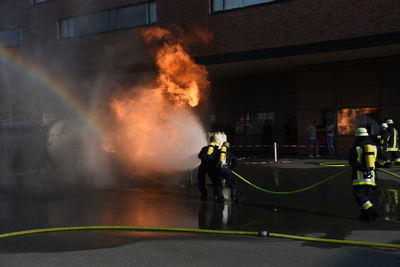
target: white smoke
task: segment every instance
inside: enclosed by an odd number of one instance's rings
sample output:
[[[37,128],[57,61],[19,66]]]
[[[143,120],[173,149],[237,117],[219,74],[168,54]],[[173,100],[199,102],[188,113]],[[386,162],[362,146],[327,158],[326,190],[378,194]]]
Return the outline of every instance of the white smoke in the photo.
[[[165,173],[176,172],[193,169],[198,166],[199,162],[197,155],[202,146],[206,145],[206,134],[200,123],[198,118],[189,109],[174,105],[164,98],[160,91],[143,89],[132,97],[127,96],[117,99],[112,102],[112,108],[116,115],[117,124],[110,130],[112,142],[115,144],[117,153],[135,173],[147,174],[150,173]]]
[[[109,185],[113,182],[109,160],[106,153],[102,150],[102,142],[101,135],[97,132],[84,121],[68,119],[56,122],[49,130],[48,136],[47,147],[48,152],[52,169],[57,177],[69,183],[79,183],[90,184],[100,186]]]

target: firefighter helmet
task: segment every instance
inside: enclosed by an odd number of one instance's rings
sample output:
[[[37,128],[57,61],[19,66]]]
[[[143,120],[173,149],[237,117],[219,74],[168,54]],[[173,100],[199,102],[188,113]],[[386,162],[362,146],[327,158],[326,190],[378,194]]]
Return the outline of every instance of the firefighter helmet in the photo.
[[[355,135],[356,137],[369,136],[368,132],[366,128],[360,127],[359,129],[358,127],[355,133]]]
[[[389,125],[390,124],[394,124],[393,120],[391,119],[387,119],[386,123]]]
[[[381,128],[388,128],[388,124],[386,123],[382,123],[381,126]]]
[[[226,147],[229,148],[230,148],[230,143],[226,141],[221,145]]]

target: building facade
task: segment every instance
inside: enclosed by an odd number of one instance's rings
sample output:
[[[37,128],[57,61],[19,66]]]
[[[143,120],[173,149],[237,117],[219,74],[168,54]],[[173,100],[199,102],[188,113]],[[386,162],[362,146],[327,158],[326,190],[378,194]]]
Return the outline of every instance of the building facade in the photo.
[[[194,46],[190,52],[198,63],[206,65],[210,75],[211,87],[205,121],[211,127],[229,132],[234,138],[233,143],[251,145],[270,143],[308,145],[307,128],[312,120],[331,119],[336,123],[336,142],[340,153],[347,153],[347,147],[353,140],[352,131],[345,131],[339,119],[343,113],[347,117],[352,116],[356,126],[364,125],[374,132],[380,122],[389,117],[400,123],[400,2],[396,0],[322,0],[193,0],[189,1],[167,0],[145,1],[139,0],[2,0],[0,4],[0,41],[2,48],[40,63],[50,74],[64,81],[79,85],[85,82],[85,86],[75,86],[88,90],[100,74],[109,77],[117,84],[129,84],[141,79],[142,74],[155,70],[141,38],[140,30],[146,27],[157,26],[173,29],[177,26],[187,32],[200,28],[211,33],[213,37],[208,46]]]

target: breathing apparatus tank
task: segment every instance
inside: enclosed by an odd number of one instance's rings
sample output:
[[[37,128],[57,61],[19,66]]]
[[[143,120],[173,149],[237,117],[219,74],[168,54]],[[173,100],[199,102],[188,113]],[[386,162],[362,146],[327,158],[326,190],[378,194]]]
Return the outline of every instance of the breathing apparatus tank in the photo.
[[[227,147],[224,145],[223,145],[220,150],[220,155],[219,162],[222,166],[226,165],[226,157]]]
[[[371,144],[366,144],[364,148],[365,154],[365,160],[367,169],[370,171],[375,169],[375,155],[373,147]]]
[[[207,155],[210,156],[214,153],[215,148],[216,144],[215,142],[210,142],[207,152]]]

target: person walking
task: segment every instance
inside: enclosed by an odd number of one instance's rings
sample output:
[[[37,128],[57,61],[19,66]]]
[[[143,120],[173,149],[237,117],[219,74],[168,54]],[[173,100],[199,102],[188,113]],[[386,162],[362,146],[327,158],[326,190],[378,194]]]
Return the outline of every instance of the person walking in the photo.
[[[353,193],[361,211],[359,218],[361,220],[366,220],[373,221],[377,218],[378,214],[375,209],[375,208],[370,199],[370,195],[372,191],[376,190],[376,181],[375,162],[377,154],[377,149],[375,145],[373,145],[366,128],[358,128],[355,133],[356,139],[353,146],[350,151],[349,156],[349,163],[352,169],[352,179]]]

